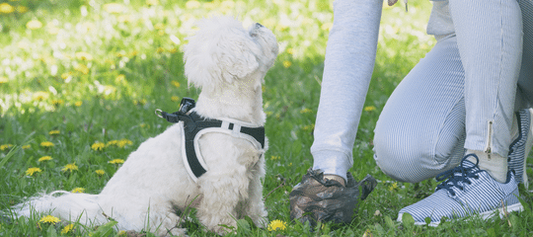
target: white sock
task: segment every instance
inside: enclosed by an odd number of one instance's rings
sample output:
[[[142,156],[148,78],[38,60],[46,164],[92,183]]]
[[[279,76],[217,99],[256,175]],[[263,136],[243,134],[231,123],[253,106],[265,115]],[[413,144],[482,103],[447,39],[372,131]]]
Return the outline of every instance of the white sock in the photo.
[[[491,154],[483,152],[484,151],[467,150],[466,154],[475,154],[479,159],[479,167],[481,170],[485,170],[489,173],[492,178],[501,183],[505,183],[507,180],[508,166],[507,157],[503,157],[497,154],[491,153]],[[469,157],[468,160],[475,163],[475,159],[473,157]]]

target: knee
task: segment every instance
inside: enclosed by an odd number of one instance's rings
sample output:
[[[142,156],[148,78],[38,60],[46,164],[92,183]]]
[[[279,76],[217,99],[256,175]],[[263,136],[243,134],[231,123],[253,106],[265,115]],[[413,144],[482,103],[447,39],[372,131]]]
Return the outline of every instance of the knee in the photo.
[[[377,164],[384,173],[394,179],[403,182],[408,182],[412,183],[419,182],[428,178],[424,173],[426,173],[424,167],[425,167],[424,163],[427,163],[427,159],[431,159],[429,155],[428,148],[424,142],[419,141],[417,137],[406,131],[402,131],[403,129],[397,127],[389,129],[380,126],[376,126],[374,138],[374,158]]]

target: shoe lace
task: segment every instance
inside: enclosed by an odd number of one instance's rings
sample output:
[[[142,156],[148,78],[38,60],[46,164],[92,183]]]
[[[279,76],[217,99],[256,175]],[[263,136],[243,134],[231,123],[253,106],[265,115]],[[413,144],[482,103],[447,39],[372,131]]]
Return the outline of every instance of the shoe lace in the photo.
[[[478,179],[479,177],[478,173],[482,171],[474,168],[478,167],[479,159],[475,154],[467,154],[461,161],[459,166],[447,171],[441,173],[436,176],[436,180],[439,181],[446,180],[437,186],[436,190],[442,189],[446,189],[451,195],[455,196],[456,194],[453,188],[453,186],[463,191],[465,184],[471,184],[470,178]],[[464,163],[468,157],[473,156],[476,160],[475,166],[467,167],[464,164]]]

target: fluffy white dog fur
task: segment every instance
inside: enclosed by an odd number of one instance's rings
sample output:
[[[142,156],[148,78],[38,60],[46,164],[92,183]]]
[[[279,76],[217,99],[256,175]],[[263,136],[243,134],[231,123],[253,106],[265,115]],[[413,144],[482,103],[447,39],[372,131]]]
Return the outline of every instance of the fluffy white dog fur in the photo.
[[[119,230],[154,231],[159,235],[184,235],[186,230],[176,227],[181,220],[174,209],[184,210],[189,206],[196,208],[198,220],[210,230],[223,235],[228,230],[220,225],[236,226],[236,219],[248,215],[259,227],[264,227],[268,222],[266,218],[267,214],[262,199],[262,184],[260,178],[264,176],[264,150],[257,150],[249,141],[222,133],[208,133],[202,136],[199,141],[201,153],[208,167],[208,171],[195,182],[189,176],[182,161],[182,128],[176,123],[161,134],[142,143],[137,150],[130,154],[127,160],[98,195],[73,193],[58,190],[49,195],[33,198],[12,208],[18,216],[31,216],[32,211],[49,213],[60,218],[90,225],[100,225],[108,222],[110,217],[119,222],[116,226]],[[272,32],[259,24],[254,24],[246,31],[240,22],[231,17],[217,17],[210,19],[205,19],[199,22],[199,31],[191,37],[184,50],[185,72],[190,84],[202,89],[194,109],[200,116],[218,119],[227,118],[241,121],[263,127],[265,121],[265,115],[262,109],[262,84],[265,75],[276,59],[278,51],[277,41]]]

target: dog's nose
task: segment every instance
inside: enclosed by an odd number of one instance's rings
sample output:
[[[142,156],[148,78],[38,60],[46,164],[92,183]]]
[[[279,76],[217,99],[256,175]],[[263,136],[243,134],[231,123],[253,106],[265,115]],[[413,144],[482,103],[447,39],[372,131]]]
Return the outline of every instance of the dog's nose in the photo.
[[[264,26],[259,23],[256,23],[256,27],[262,27]]]

